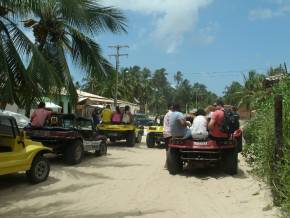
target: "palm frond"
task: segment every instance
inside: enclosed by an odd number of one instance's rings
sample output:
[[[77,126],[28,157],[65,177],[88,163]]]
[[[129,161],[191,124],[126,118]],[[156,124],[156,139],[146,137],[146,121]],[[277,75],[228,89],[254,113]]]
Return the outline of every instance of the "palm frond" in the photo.
[[[98,77],[99,76],[106,75],[108,70],[111,70],[111,66],[107,60],[102,56],[100,47],[99,46],[96,42],[74,29],[70,27],[67,27],[69,31],[71,38],[71,49],[72,53],[71,53],[73,60],[75,63],[79,63],[83,69],[85,69],[88,73],[90,75]]]

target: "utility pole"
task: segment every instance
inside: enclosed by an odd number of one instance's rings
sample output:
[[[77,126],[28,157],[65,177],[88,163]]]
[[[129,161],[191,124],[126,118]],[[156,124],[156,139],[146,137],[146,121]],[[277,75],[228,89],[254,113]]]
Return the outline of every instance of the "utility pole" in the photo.
[[[111,57],[115,57],[116,63],[116,80],[115,89],[114,104],[115,108],[117,105],[117,101],[118,85],[118,76],[119,72],[120,60],[119,60],[121,56],[125,56],[128,57],[128,54],[120,54],[120,49],[123,48],[129,48],[129,46],[127,45],[111,45],[113,46],[108,46],[108,47],[116,50],[116,53],[114,54],[108,55]]]
[[[287,75],[288,73],[286,62],[284,62],[284,68]]]

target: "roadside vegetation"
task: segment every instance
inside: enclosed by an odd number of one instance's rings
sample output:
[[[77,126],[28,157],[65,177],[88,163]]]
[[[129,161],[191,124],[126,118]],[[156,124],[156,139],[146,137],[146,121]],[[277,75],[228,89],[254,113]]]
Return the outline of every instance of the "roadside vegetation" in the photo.
[[[241,85],[234,81],[231,86],[228,87],[225,93],[225,100],[231,103],[246,105],[248,109],[255,111],[255,115],[249,120],[244,130],[244,135],[246,142],[243,153],[247,160],[253,168],[254,173],[255,173],[262,178],[270,185],[274,199],[274,204],[282,207],[286,214],[290,215],[290,82],[289,75],[284,68],[280,67],[275,69],[270,69],[267,76],[284,75],[273,83],[273,85],[267,88],[263,84],[265,76],[263,75],[252,72],[246,77],[244,85]],[[275,156],[275,146],[274,99],[276,95],[282,95],[283,99],[283,144],[284,148],[282,156],[277,160]]]

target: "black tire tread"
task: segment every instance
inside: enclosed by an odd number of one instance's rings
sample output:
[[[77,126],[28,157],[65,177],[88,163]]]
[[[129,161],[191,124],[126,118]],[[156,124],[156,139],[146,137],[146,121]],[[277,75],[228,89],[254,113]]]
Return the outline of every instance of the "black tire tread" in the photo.
[[[71,143],[71,144],[67,146],[64,152],[64,154],[65,162],[70,165],[80,164],[79,163],[81,162],[84,155],[84,149],[82,143],[82,141],[80,140],[75,140],[75,141]],[[79,160],[75,160],[74,157],[74,153],[77,146],[80,145],[81,143],[82,149],[82,154],[80,159]]]
[[[36,184],[44,181],[48,178],[50,170],[50,165],[47,159],[41,154],[40,154],[36,156],[35,157],[31,165],[31,168],[27,171],[26,172],[27,178],[30,183]],[[36,164],[39,160],[45,161],[47,164],[48,169],[47,174],[43,180],[39,180],[35,177],[34,172],[34,168]]]
[[[171,175],[175,175],[181,172],[183,167],[182,160],[180,159],[180,155],[178,151],[178,150],[170,148],[166,151],[166,157],[167,168],[169,172]]]

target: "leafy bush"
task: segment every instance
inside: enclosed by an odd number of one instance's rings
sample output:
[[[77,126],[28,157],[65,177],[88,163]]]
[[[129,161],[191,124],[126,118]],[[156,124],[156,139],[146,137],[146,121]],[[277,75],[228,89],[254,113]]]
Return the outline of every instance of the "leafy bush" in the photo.
[[[272,90],[264,95],[263,99],[259,99],[256,103],[255,107],[256,109],[256,117],[249,122],[244,131],[246,143],[243,153],[247,160],[253,167],[254,171],[266,181],[271,186],[274,198],[274,202],[276,205],[280,205],[285,209],[286,213],[290,213],[290,145],[289,147],[290,139],[290,81],[287,79],[276,85]],[[274,96],[280,93],[283,97],[283,146],[284,144],[283,157],[281,160],[275,162],[275,157],[274,153],[275,145],[274,118]]]

